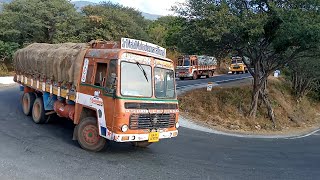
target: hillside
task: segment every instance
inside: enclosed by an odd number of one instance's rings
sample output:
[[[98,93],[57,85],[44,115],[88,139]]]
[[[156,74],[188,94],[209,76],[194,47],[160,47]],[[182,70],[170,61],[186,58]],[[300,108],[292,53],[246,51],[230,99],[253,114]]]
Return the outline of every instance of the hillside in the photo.
[[[179,97],[179,103],[181,115],[204,126],[223,131],[230,132],[261,134],[284,133],[295,131],[301,131],[320,126],[320,113],[319,115],[320,103],[305,98],[302,102],[298,103],[291,94],[290,88],[290,84],[283,79],[270,78],[268,90],[269,94],[276,116],[276,128],[273,127],[273,123],[267,117],[267,113],[263,107],[259,107],[256,120],[253,120],[247,117],[249,111],[251,99],[251,80],[243,80],[234,83],[236,84],[225,85],[221,87],[214,88],[212,92],[207,92],[206,89],[201,89],[188,92]]]
[[[75,8],[79,11],[84,7],[89,5],[93,5],[97,4],[92,2],[86,1],[72,1],[71,4],[72,2],[75,6]],[[142,12],[142,16],[149,20],[155,20],[159,18],[160,17],[162,16],[158,15]],[[5,3],[9,3],[13,0],[0,0],[0,12],[2,9],[2,4]]]

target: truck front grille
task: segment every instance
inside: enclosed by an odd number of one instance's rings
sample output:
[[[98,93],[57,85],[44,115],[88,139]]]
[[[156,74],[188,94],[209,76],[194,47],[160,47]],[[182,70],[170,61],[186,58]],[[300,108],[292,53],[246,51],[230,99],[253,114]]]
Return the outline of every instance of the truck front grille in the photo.
[[[175,126],[175,121],[176,115],[174,114],[132,114],[130,117],[130,123],[129,128],[133,130],[140,129],[150,129],[167,128],[171,128]]]

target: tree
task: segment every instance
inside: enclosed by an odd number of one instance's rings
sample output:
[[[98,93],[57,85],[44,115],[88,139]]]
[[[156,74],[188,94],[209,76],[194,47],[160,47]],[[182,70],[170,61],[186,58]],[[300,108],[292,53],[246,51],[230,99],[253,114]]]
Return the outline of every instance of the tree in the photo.
[[[12,42],[4,42],[0,40],[0,62],[11,61],[13,55],[15,51],[19,48],[19,44]]]
[[[180,15],[186,18],[188,26],[194,26],[199,35],[195,37],[189,37],[190,41],[201,47],[201,51],[207,52],[213,49],[212,52],[218,52],[224,54],[235,51],[239,55],[243,57],[247,66],[254,79],[251,109],[248,115],[255,119],[258,105],[260,99],[266,105],[270,119],[275,123],[275,116],[266,90],[268,77],[272,72],[297,59],[305,56],[307,52],[315,50],[319,48],[320,40],[320,27],[319,0],[294,0],[290,1],[276,0],[220,0],[216,1],[208,0],[188,0],[187,3],[174,8]]]
[[[309,57],[305,57],[303,58],[298,59],[295,61],[290,63],[289,66],[292,85],[293,92],[299,103],[302,99],[304,97],[313,91],[317,91],[320,87],[320,59],[316,58]],[[309,55],[315,53],[311,51]]]
[[[82,19],[80,15],[68,0],[52,0],[48,1],[36,0],[15,0],[10,3],[5,5],[2,13],[0,19],[0,38],[5,41],[10,42],[16,42],[22,45],[23,43],[42,42],[51,43],[64,42],[76,39],[77,36],[81,30],[81,23],[77,23]]]
[[[87,41],[95,39],[118,40],[123,37],[135,38],[145,40],[150,40],[146,31],[149,22],[143,18],[140,12],[132,8],[125,7],[118,4],[114,4],[110,2],[103,2],[98,5],[91,6],[87,6],[83,8],[82,12],[86,19],[85,26],[82,31],[81,37]]]

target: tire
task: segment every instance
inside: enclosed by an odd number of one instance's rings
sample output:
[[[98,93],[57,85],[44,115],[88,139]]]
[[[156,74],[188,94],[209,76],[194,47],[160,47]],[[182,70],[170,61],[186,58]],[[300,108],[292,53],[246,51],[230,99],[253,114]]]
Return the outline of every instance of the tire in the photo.
[[[209,78],[213,77],[213,71],[209,71]]]
[[[45,111],[43,102],[42,97],[38,97],[34,102],[32,110],[32,116],[34,123],[39,124],[43,124],[47,122],[48,118],[45,114]]]
[[[75,129],[76,130],[77,138],[79,145],[84,149],[89,151],[98,152],[104,149],[106,145],[107,141],[107,140],[99,135],[99,130],[97,124],[97,119],[94,117],[87,117],[83,119],[82,119]]]
[[[235,74],[235,71],[232,71],[232,74]]]
[[[32,110],[34,102],[36,98],[35,94],[33,93],[28,92],[30,93],[25,93],[23,94],[21,102],[23,113],[28,116],[32,114]]]
[[[245,73],[249,73],[248,70],[245,70]]]
[[[145,141],[140,141],[136,142],[131,142],[133,146],[143,148],[145,148],[152,144],[151,142]]]
[[[196,71],[195,73],[194,71],[192,79],[194,80],[198,79],[198,75]]]
[[[181,80],[182,80],[186,79],[183,77],[178,78]]]

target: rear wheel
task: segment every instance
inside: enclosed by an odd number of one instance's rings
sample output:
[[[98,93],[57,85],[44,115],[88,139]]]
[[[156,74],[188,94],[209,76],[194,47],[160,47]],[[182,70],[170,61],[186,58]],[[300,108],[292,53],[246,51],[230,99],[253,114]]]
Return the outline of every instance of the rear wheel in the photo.
[[[183,77],[178,78],[181,80],[182,80],[186,79]]]
[[[47,122],[48,118],[45,114],[45,111],[43,102],[42,97],[38,97],[34,102],[32,110],[32,115],[33,121],[37,124],[43,124]]]
[[[34,93],[28,92],[30,93],[24,93],[22,97],[22,103],[21,101],[23,113],[28,116],[31,115],[32,111],[32,109],[34,102],[36,98],[36,97]]]
[[[82,119],[78,126],[75,130],[77,131],[77,138],[78,142],[83,149],[96,152],[103,150],[106,145],[107,141],[107,140],[99,135],[99,131],[96,118],[92,117],[87,117],[83,119]]]
[[[197,72],[194,72],[193,75],[193,80],[194,80],[198,79],[198,75]]]
[[[152,144],[151,142],[145,141],[140,141],[136,142],[131,142],[133,146],[143,148],[145,148]]]

